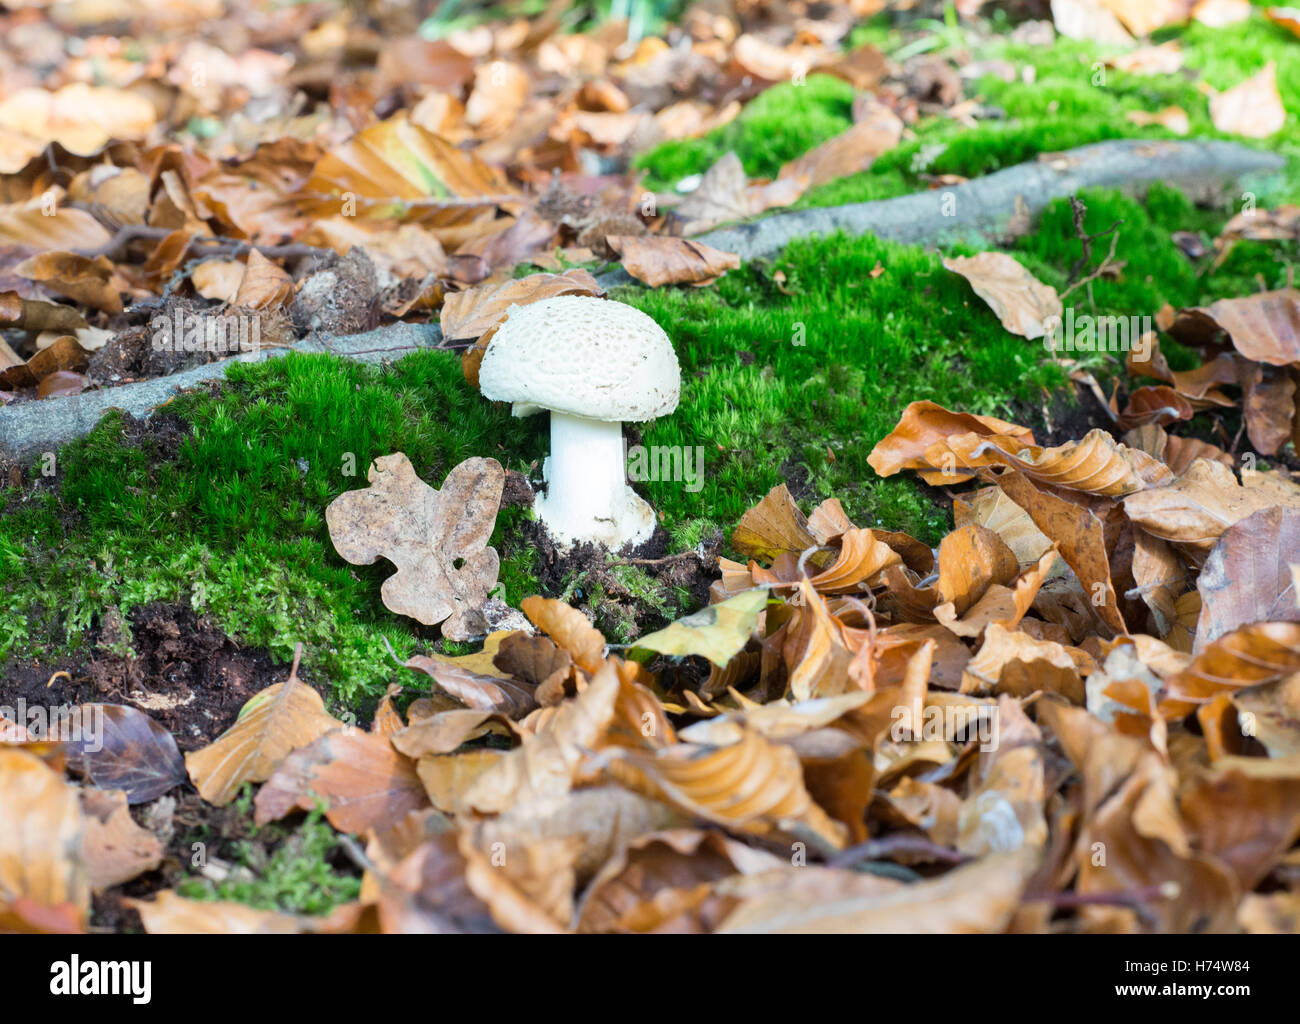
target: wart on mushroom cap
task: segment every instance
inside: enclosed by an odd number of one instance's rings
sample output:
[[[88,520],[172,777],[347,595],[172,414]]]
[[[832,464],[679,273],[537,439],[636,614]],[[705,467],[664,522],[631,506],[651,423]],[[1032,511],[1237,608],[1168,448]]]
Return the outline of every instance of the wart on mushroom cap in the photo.
[[[543,467],[548,492],[536,500],[534,508],[553,536],[565,545],[589,540],[613,550],[647,541],[655,527],[654,510],[627,486],[621,422],[653,419],[676,410],[680,392],[680,369],[670,339],[652,318],[628,305],[588,296],[562,296],[511,309],[488,346],[479,369],[480,390],[489,399],[512,402],[515,416],[550,410],[551,452]]]

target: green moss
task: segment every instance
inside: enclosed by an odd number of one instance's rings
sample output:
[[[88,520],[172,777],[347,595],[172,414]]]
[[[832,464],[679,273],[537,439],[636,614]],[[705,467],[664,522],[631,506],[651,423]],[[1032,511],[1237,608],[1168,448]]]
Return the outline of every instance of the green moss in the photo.
[[[1248,22],[1215,30],[1196,24],[1160,35],[1179,38],[1189,74],[1139,75],[1102,68],[1100,61],[1122,49],[1058,38],[1052,47],[1025,46],[998,35],[979,45],[961,29],[936,25],[923,50],[938,55],[967,51],[973,60],[1002,60],[1034,74],[1008,83],[991,74],[966,85],[966,94],[1003,111],[1005,118],[984,118],[972,129],[944,116],[925,117],[912,126],[907,140],[878,159],[870,170],[810,190],[796,205],[814,207],[888,198],[925,188],[922,173],[975,177],[1036,158],[1040,154],[1117,138],[1175,138],[1166,128],[1135,126],[1126,115],[1137,110],[1152,112],[1176,104],[1188,113],[1194,137],[1224,138],[1261,146],[1289,157],[1285,171],[1254,181],[1260,204],[1273,205],[1300,200],[1300,61],[1295,60],[1295,39],[1257,14]],[[750,174],[772,175],[784,163],[824,139],[821,131],[847,127],[848,86],[811,88],[815,75],[805,90],[788,84],[773,87],[752,102],[733,123],[702,138],[665,144],[639,158],[639,165],[650,170],[652,187],[670,187],[687,174],[702,172],[729,149],[737,151]],[[1290,113],[1285,128],[1263,145],[1217,132],[1210,121],[1207,100],[1198,87],[1198,81],[1226,90],[1262,69],[1270,60],[1276,64],[1279,90]],[[899,59],[920,51],[882,18],[855,31],[851,45],[870,43]],[[804,121],[815,128],[802,151],[796,148],[806,135]],[[769,144],[781,159],[766,160]]]
[[[261,843],[243,839],[233,841],[220,853],[238,867],[229,877],[219,882],[194,874],[176,884],[177,894],[191,899],[235,901],[256,908],[297,914],[323,915],[360,895],[360,877],[337,870],[331,863],[338,855],[338,835],[327,823],[320,808],[310,811],[295,829],[277,823],[260,830],[251,824],[251,791],[247,786],[235,808],[250,837],[260,837]],[[213,842],[220,838],[202,830],[187,837],[186,841],[193,844]]]
[[[771,87],[749,102],[734,120],[701,138],[666,143],[639,157],[635,165],[648,171],[648,186],[658,190],[672,189],[683,177],[704,172],[729,151],[735,151],[749,176],[775,177],[784,164],[851,126],[852,87],[840,79],[825,75],[811,75],[802,86],[786,83]]]

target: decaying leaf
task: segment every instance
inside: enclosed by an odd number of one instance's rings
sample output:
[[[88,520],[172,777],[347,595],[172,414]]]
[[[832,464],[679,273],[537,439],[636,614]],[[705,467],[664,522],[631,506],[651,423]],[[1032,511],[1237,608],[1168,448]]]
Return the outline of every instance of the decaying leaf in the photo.
[[[767,602],[767,592],[764,588],[743,593],[685,617],[654,633],[638,638],[635,646],[649,651],[678,656],[697,655],[705,657],[720,667],[724,667],[747,643]]]
[[[266,781],[290,753],[311,743],[331,730],[342,727],[343,723],[327,713],[320,695],[297,678],[298,662],[296,658],[288,680],[264,689],[245,704],[236,723],[208,746],[186,755],[185,762],[190,777],[202,797],[210,803],[220,806],[233,800],[244,783]]]
[[[720,251],[704,244],[687,239],[662,236],[607,236],[606,242],[613,251],[620,256],[623,266],[631,276],[653,287],[674,284],[686,284],[701,286],[711,283],[727,271],[740,267],[740,259],[737,255]]]
[[[1008,331],[1032,340],[1044,337],[1053,322],[1059,323],[1064,308],[1055,290],[1036,279],[1014,258],[1004,253],[988,252],[971,257],[944,258],[944,266],[967,279],[977,294],[988,303]]]
[[[380,593],[386,607],[431,626],[440,623],[445,637],[462,640],[487,632],[479,609],[496,583],[499,559],[495,549],[488,547],[505,479],[504,470],[494,458],[469,458],[450,471],[441,490],[433,489],[418,477],[404,453],[377,458],[368,473],[370,488],[341,494],[325,510],[332,541],[341,556],[353,564],[367,565],[384,556],[399,569],[384,582]]]

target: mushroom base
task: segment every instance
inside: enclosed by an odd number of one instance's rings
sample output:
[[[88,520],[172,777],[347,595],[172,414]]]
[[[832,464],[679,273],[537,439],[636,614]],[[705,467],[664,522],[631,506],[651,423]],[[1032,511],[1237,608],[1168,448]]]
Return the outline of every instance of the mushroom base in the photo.
[[[552,411],[551,418],[551,455],[546,459],[542,473],[547,482],[547,494],[538,496],[533,508],[554,539],[563,547],[589,541],[615,551],[627,545],[644,543],[653,533],[656,523],[654,509],[627,486],[621,423],[586,419]]]

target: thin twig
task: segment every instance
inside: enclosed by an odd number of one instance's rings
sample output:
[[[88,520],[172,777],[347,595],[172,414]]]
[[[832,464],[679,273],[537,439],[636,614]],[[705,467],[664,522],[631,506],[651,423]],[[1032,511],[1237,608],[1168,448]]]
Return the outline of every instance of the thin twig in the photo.
[[[912,853],[927,857],[932,861],[953,864],[965,862],[966,856],[951,848],[937,844],[925,837],[909,835],[895,835],[877,839],[869,840],[846,849],[828,861],[828,866],[834,868],[849,868],[862,861],[883,859],[897,853]]]

